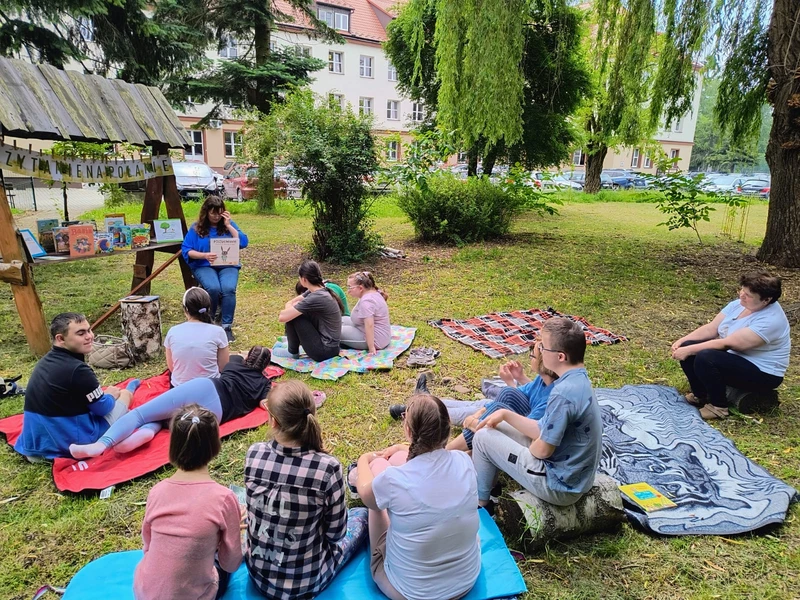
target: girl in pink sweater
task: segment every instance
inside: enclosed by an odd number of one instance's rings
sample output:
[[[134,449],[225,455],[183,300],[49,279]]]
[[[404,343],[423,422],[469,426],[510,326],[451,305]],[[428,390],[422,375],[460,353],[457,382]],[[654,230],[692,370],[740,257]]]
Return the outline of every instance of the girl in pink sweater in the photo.
[[[149,493],[142,529],[144,557],[135,570],[134,591],[136,600],[173,600],[184,599],[211,600],[222,597],[230,574],[236,571],[242,560],[240,525],[242,517],[238,501],[232,491],[213,481],[209,474],[208,463],[220,452],[221,446],[217,419],[212,412],[196,404],[181,407],[171,419],[169,457],[177,472],[171,477],[155,485]]]

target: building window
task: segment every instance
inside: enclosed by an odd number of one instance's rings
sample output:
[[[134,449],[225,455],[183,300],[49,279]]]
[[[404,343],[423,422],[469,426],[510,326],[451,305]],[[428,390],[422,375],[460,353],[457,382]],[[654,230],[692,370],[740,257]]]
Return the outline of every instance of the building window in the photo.
[[[232,131],[226,131],[224,134],[225,156],[228,157],[236,157],[239,152],[240,152],[242,144],[242,137],[240,133]]]
[[[412,105],[412,121],[416,122],[420,122],[424,120],[424,104],[420,102],[414,102]]]
[[[398,161],[398,141],[388,141],[387,144],[386,157],[388,161]]]
[[[585,164],[586,155],[582,152],[582,148],[574,151],[572,159],[572,164],[576,166],[584,166]]]
[[[672,149],[670,152],[670,159],[674,159],[679,158],[679,149]]]
[[[92,19],[84,16],[79,16],[76,20],[79,36],[86,42],[94,42],[94,27]]]
[[[651,168],[652,164],[651,157],[649,156],[644,156],[643,168],[647,169]]]
[[[387,120],[399,120],[399,101],[389,100],[387,103]]]
[[[681,119],[675,119],[677,120],[673,121],[672,128],[672,132],[678,133],[682,133],[683,129],[683,120]]]
[[[343,72],[343,53],[339,52],[329,51],[329,72],[340,74],[344,73]]]
[[[639,168],[640,164],[640,150],[637,148],[633,150],[633,151],[631,163],[631,167],[634,168]]]
[[[310,46],[296,45],[295,48],[296,54],[303,57],[310,58],[312,57],[312,50]]]
[[[277,41],[273,40],[271,40],[269,46],[270,52],[276,52],[278,48],[277,43]]]
[[[366,78],[373,78],[373,57],[361,55],[360,58],[360,76]]]
[[[389,63],[388,66],[388,81],[392,81],[395,82],[398,80],[397,75],[397,71],[393,64]]]
[[[332,103],[336,106],[338,106],[342,111],[345,107],[345,99],[344,95],[340,94],[329,94],[329,98]]]
[[[350,15],[349,11],[337,10],[330,7],[319,7],[318,12],[318,19],[326,23],[330,27],[340,31],[349,31],[349,19]]]
[[[359,110],[360,114],[367,115],[371,115],[373,112],[373,99],[371,98],[361,97],[359,100]]]
[[[187,158],[196,158],[203,159],[204,155],[203,148],[203,130],[189,130],[189,134],[191,139],[191,148],[184,153]]]
[[[457,155],[457,162],[460,164],[464,164],[466,163],[468,158],[467,153],[466,151],[459,151]]]
[[[238,43],[236,39],[232,37],[228,36],[225,40],[224,45],[218,52],[219,57],[223,58],[234,59],[238,57]]]

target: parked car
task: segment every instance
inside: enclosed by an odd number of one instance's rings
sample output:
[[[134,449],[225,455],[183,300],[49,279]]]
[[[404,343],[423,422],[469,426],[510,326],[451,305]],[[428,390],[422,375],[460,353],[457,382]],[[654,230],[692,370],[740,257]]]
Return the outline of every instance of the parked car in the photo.
[[[224,194],[224,188],[222,182],[222,177],[205,163],[194,161],[190,162],[172,162],[178,190],[182,199],[187,200],[198,200],[214,194]]]
[[[610,177],[612,182],[611,189],[629,189],[634,187],[634,177],[623,170],[604,170],[603,173]]]
[[[254,198],[256,196],[258,185],[258,166],[253,164],[241,164],[235,166],[223,180],[223,184],[225,191],[225,196],[240,202]],[[276,168],[273,174],[275,197],[287,198],[289,185]]]
[[[550,183],[557,188],[562,189],[569,189],[577,191],[583,191],[583,183],[575,180],[571,180],[564,176],[564,174],[555,174],[550,178]]]
[[[771,181],[767,179],[749,179],[745,181],[738,187],[738,191],[742,194],[747,195],[757,195],[762,198],[769,199]]]
[[[582,187],[585,186],[585,171],[572,171],[562,174],[567,179],[579,183]],[[614,182],[610,175],[604,171],[605,172],[601,172],[601,189],[612,189],[614,186]]]
[[[746,178],[738,174],[717,174],[713,175],[709,175],[707,180],[701,187],[706,191],[720,193],[733,193],[737,191],[739,187],[743,184]]]

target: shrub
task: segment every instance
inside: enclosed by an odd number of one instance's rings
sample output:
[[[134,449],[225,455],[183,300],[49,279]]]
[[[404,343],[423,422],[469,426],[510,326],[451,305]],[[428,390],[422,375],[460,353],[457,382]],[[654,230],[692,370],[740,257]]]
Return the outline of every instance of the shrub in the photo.
[[[371,231],[370,209],[372,200],[367,192],[365,183],[379,167],[370,118],[340,108],[332,103],[321,103],[309,91],[297,91],[290,96],[286,104],[275,113],[278,152],[292,167],[294,177],[301,183],[305,203],[311,208],[313,217],[313,242],[316,259],[345,263],[361,261],[376,253],[381,238]]]
[[[459,179],[445,171],[428,176],[426,188],[415,186],[406,186],[398,198],[398,205],[409,217],[418,236],[426,241],[462,244],[496,238],[507,233],[515,216],[525,208],[526,200],[523,195],[511,193],[492,183],[485,177],[471,177],[466,180]]]

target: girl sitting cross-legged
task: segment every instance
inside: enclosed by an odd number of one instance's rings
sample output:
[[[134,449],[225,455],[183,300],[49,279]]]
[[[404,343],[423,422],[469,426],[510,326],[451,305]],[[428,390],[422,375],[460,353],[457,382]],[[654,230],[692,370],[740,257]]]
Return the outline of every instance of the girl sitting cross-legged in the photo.
[[[448,600],[462,598],[473,587],[481,568],[481,551],[478,536],[479,523],[476,473],[469,455],[461,451],[445,449],[450,433],[448,410],[438,398],[427,394],[415,394],[408,402],[404,420],[404,434],[410,445],[395,445],[381,452],[363,454],[358,461],[357,486],[359,497],[369,509],[369,530],[372,576],[379,589],[392,600]],[[396,455],[407,451],[408,460],[403,465]],[[381,466],[375,476],[370,466],[376,462]]]
[[[274,440],[254,444],[248,451],[245,463],[245,479],[248,515],[248,543],[246,562],[253,582],[267,598],[286,600],[313,598],[323,590],[366,538],[367,526],[367,510],[361,507],[347,511],[341,465],[337,459],[324,451],[321,431],[311,390],[298,379],[277,383],[268,396],[267,405]]]
[[[207,466],[218,454],[221,448],[217,419],[213,413],[197,404],[182,406],[171,419],[169,457],[177,472],[171,477],[155,485],[149,493],[142,531],[144,556],[136,569],[134,577],[134,592],[136,600],[175,600],[187,598],[206,600],[220,598],[225,591],[230,573],[236,572],[242,560],[240,529],[242,516],[235,493],[212,480]]]
[[[198,377],[218,377],[229,360],[229,344],[224,330],[212,322],[211,298],[206,290],[198,287],[192,287],[185,292],[182,302],[186,321],[169,329],[164,342],[167,366],[171,374],[170,381],[172,386],[176,387]]]
[[[211,411],[221,424],[247,414],[256,408],[269,392],[272,383],[263,373],[271,358],[270,349],[260,346],[253,346],[245,358],[235,354],[223,369],[219,378],[197,378],[170,390],[130,411],[114,423],[96,443],[81,445],[70,445],[69,450],[73,458],[80,459],[97,456],[112,447],[120,453],[129,452],[150,441],[161,428],[161,423],[169,418],[175,411],[188,404],[197,403]]]

